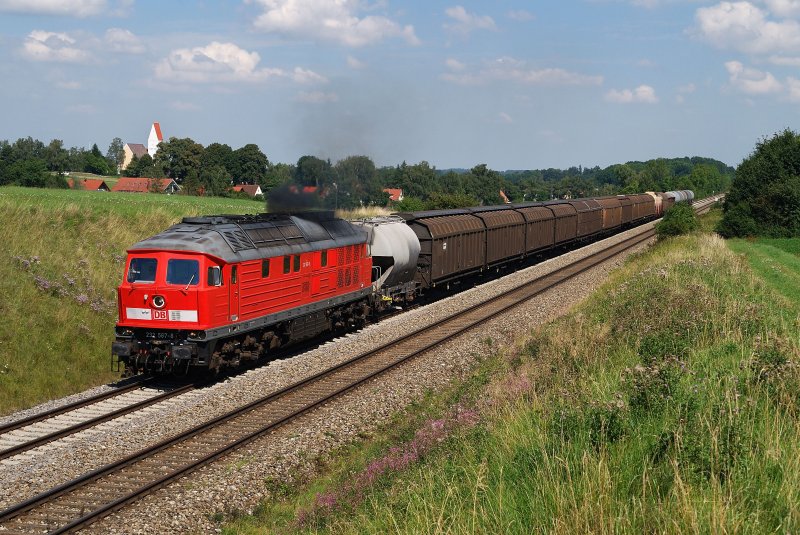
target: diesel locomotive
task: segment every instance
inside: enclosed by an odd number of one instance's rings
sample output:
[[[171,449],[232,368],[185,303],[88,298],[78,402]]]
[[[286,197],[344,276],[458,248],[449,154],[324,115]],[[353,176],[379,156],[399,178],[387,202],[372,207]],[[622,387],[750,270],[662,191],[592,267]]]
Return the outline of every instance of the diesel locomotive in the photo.
[[[557,248],[602,237],[659,217],[672,203],[693,201],[692,191],[682,191],[406,213],[351,222],[336,217],[329,211],[286,214],[226,215],[187,218],[162,232],[129,248],[124,277],[117,291],[119,316],[112,345],[112,364],[126,373],[183,374],[193,371],[216,371],[252,362],[281,347],[327,333],[360,326],[389,307],[402,306],[427,289],[456,281]]]

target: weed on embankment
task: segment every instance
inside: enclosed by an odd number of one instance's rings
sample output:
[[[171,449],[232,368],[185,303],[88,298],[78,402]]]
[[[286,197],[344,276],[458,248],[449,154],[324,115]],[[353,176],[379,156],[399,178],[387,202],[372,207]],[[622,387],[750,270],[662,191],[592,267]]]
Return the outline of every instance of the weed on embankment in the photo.
[[[241,519],[227,528],[232,532],[255,532],[264,528],[281,531],[367,533],[604,533],[797,532],[800,528],[800,325],[798,301],[790,299],[800,288],[790,253],[760,267],[757,248],[745,241],[733,245],[744,254],[734,254],[723,240],[711,234],[696,234],[666,241],[625,264],[602,289],[572,313],[532,333],[519,351],[508,351],[486,389],[476,420],[458,428],[442,422],[440,442],[395,471],[381,470],[370,485],[360,485],[353,500],[353,482],[392,454],[391,446],[371,459],[344,460],[328,483],[282,498],[283,521]],[[773,284],[766,275],[771,270],[785,277]],[[396,453],[413,443],[413,437],[396,445]],[[435,417],[418,427],[421,431],[434,425]]]
[[[115,379],[119,375],[110,372],[110,346],[117,317],[116,288],[122,279],[127,248],[135,242],[161,231],[186,216],[213,213],[253,213],[264,210],[261,202],[214,198],[3,187],[0,191],[0,349],[0,414],[74,392]]]

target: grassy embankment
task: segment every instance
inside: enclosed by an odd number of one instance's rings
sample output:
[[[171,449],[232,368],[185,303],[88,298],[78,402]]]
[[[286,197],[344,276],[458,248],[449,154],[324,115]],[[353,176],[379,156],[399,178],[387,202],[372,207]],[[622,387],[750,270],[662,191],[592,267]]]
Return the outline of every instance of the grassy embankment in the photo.
[[[664,242],[629,261],[606,285],[569,315],[532,332],[484,363],[470,382],[424,400],[365,443],[336,453],[320,478],[296,489],[272,482],[273,497],[251,517],[241,517],[225,528],[227,532],[296,531],[362,533],[488,533],[797,532],[800,528],[800,262],[800,240],[737,242],[728,244],[708,232],[715,220],[704,220],[704,231]]]
[[[254,201],[145,194],[132,194],[2,187],[0,193],[0,303],[0,414],[112,380],[119,375],[110,372],[110,348],[116,316],[116,286],[121,282],[126,247],[169,226],[184,216],[213,213],[255,213],[263,210],[263,203]]]

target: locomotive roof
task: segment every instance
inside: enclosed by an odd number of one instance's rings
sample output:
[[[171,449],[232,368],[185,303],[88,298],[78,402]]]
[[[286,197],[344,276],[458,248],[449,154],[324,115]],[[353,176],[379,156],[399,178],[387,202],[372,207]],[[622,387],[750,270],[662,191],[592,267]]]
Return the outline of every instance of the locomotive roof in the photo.
[[[308,252],[365,243],[368,233],[345,220],[335,217],[333,211],[321,211],[291,214],[221,215],[183,218],[181,222],[154,236],[137,243],[130,248],[130,253],[142,250],[163,250],[205,253],[222,259],[227,262],[235,262]]]

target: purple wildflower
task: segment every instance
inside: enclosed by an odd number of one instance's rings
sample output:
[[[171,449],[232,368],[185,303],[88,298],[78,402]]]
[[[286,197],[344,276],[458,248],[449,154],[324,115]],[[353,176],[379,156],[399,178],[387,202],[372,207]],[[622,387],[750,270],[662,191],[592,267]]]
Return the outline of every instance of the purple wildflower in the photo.
[[[75,297],[75,299],[80,305],[84,305],[89,301],[89,297],[85,294],[81,293]]]

